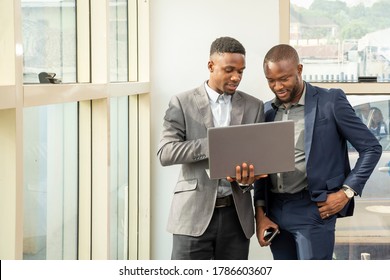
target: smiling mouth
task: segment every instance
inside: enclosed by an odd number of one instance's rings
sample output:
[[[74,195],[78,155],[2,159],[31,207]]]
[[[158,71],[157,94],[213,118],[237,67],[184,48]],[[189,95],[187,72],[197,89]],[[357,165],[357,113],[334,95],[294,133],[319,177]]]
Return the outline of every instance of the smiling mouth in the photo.
[[[238,86],[238,84],[228,84],[227,87],[232,89],[236,89]]]
[[[285,90],[283,91],[276,92],[277,96],[282,97],[286,97],[288,93],[289,92]]]

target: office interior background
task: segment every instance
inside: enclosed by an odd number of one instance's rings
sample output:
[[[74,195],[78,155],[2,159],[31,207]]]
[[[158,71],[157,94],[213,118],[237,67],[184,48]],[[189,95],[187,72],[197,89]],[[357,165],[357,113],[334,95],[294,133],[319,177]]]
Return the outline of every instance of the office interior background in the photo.
[[[165,229],[173,190],[180,166],[161,167],[156,155],[165,111],[172,95],[198,86],[208,78],[207,63],[210,43],[219,36],[232,36],[242,42],[247,52],[247,64],[239,89],[266,101],[274,97],[267,85],[262,69],[262,59],[269,48],[278,43],[290,43],[298,49],[303,63],[305,80],[326,87],[343,88],[357,112],[362,104],[380,108],[388,131],[390,100],[390,55],[389,24],[381,18],[390,18],[387,0],[358,1],[248,0],[93,0],[0,0],[0,259],[76,260],[122,259],[163,260],[170,259],[172,237]],[[384,151],[381,160],[368,183],[362,198],[358,198],[355,217],[340,220],[337,225],[335,259],[390,259],[390,175],[389,132],[379,135]],[[254,236],[251,241],[250,259],[273,259],[268,248],[260,248]],[[318,14],[319,10],[325,11],[320,2],[327,4],[328,14]],[[351,163],[358,156],[350,149]],[[364,14],[369,23],[357,20]],[[373,21],[363,11],[375,15]]]

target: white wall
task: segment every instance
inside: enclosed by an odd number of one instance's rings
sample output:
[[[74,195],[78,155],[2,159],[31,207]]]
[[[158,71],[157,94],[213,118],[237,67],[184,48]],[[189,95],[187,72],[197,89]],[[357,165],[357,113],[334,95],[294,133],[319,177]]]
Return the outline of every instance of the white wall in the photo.
[[[270,100],[273,95],[268,88],[262,70],[262,61],[265,54],[268,49],[279,42],[279,1],[269,0],[155,0],[150,2],[151,34],[151,103],[152,119],[151,132],[151,175],[152,192],[151,205],[152,230],[151,239],[151,258],[161,260],[170,259],[172,237],[166,230],[166,226],[172,193],[179,171],[179,166],[161,167],[156,155],[162,127],[162,121],[171,96],[178,93],[198,86],[208,78],[207,64],[210,44],[215,38],[223,36],[230,36],[239,40],[247,50],[246,69],[239,89],[251,94],[263,100]],[[252,238],[250,255],[250,259],[270,259],[269,250],[258,246],[256,240]]]

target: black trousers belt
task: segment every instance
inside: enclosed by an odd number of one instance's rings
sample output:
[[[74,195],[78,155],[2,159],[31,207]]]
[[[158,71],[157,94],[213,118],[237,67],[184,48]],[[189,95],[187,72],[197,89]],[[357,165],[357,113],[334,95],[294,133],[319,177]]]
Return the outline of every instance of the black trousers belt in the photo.
[[[277,199],[282,200],[292,200],[303,199],[303,198],[308,196],[309,194],[310,193],[306,190],[302,190],[302,191],[296,193],[290,194],[292,193],[272,193],[271,196]]]
[[[233,196],[231,195],[220,198],[217,198],[216,201],[215,208],[229,207],[230,206],[234,205]]]

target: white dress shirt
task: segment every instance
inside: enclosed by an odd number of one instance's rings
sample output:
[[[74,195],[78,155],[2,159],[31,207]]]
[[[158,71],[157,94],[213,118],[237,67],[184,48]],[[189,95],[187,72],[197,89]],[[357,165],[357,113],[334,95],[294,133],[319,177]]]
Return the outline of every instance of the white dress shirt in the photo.
[[[209,101],[213,117],[214,126],[217,127],[229,126],[231,118],[230,116],[232,107],[231,100],[231,95],[225,94],[220,94],[215,91],[208,86],[206,81],[205,88],[207,93],[209,97]],[[232,192],[230,183],[225,179],[219,179],[219,186],[218,190],[217,197],[223,197],[231,194]]]

